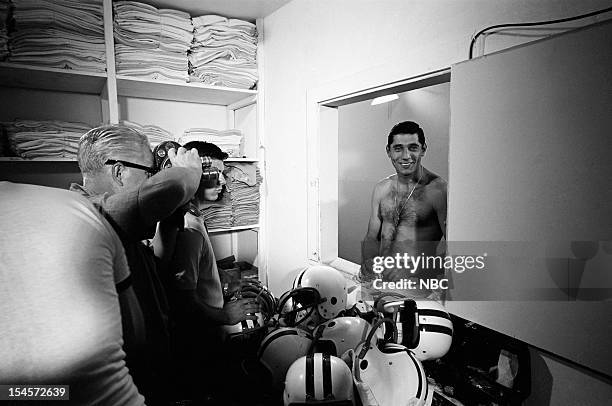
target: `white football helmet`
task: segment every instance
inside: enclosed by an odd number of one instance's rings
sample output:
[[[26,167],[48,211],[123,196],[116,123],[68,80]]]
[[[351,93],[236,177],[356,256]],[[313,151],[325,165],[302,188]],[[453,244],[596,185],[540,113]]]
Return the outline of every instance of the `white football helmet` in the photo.
[[[359,345],[354,352],[352,368],[355,382],[362,404],[376,404],[382,406],[411,405],[424,405],[430,395],[427,379],[422,364],[415,356],[413,352],[404,346],[398,344],[379,341],[379,346],[371,343],[377,329],[384,323],[394,326],[396,325],[390,320],[381,319],[374,324],[365,342]]]
[[[419,329],[419,337],[418,344],[413,350],[417,358],[422,361],[439,359],[445,355],[451,347],[454,330],[450,315],[446,310],[444,306],[437,301],[425,299],[415,299],[417,306]]]
[[[318,352],[328,353],[335,356],[340,357],[349,350],[354,349],[360,344],[365,341],[371,329],[370,324],[364,319],[357,317],[339,317],[328,321],[318,326],[314,333],[315,339],[315,347]],[[373,339],[373,343],[376,343],[376,335]]]
[[[344,361],[337,357],[320,353],[314,353],[300,358],[291,365],[287,372],[283,397],[285,406],[310,404],[323,405],[343,405],[350,406],[354,405],[353,396],[353,380],[351,371]]]
[[[399,300],[395,299],[382,304],[383,313],[395,321],[399,333],[396,342],[404,345],[413,350],[417,358],[421,361],[438,359],[444,356],[449,350],[452,343],[453,327],[450,316],[443,305],[433,300],[425,299],[411,299]]]
[[[256,298],[260,306],[260,312],[256,312],[257,320],[244,320],[234,325],[224,326],[224,329],[230,340],[234,340],[252,336],[258,333],[264,333],[268,325],[270,320],[274,315],[276,307],[276,299],[264,285],[257,281],[243,281],[239,289],[233,293],[231,300],[236,300],[242,298]]]
[[[318,306],[318,311],[321,317],[327,320],[334,318],[342,311],[346,309],[347,303],[347,293],[346,280],[339,271],[331,267],[324,265],[314,265],[303,270],[295,277],[293,285],[294,288],[303,287],[311,287],[317,289],[321,298],[321,302]]]
[[[312,344],[312,336],[304,330],[292,327],[282,327],[267,334],[264,338],[260,345],[257,356],[262,365],[270,372],[273,386],[278,388],[283,384],[287,371],[293,362],[299,358],[307,354]]]

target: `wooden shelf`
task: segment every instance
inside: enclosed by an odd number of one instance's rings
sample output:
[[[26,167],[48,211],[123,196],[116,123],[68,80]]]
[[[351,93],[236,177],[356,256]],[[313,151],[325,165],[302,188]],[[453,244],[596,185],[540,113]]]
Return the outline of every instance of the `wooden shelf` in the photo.
[[[35,158],[29,159],[18,157],[0,157],[0,162],[72,162],[77,163],[77,160],[73,158],[57,158],[53,157],[45,158]]]
[[[243,99],[257,94],[257,90],[240,89],[208,85],[196,82],[192,83],[187,83],[131,77],[123,75],[117,75],[117,92],[119,96],[123,96],[178,101],[227,106]]]
[[[209,234],[220,233],[234,232],[237,231],[252,230],[256,231],[258,230],[255,230],[259,228],[259,224],[253,224],[255,225],[241,226],[234,227],[228,228],[222,228],[212,229],[208,230]]]
[[[11,87],[69,92],[100,95],[106,83],[107,78],[105,73],[88,72],[65,69],[50,68],[4,62],[0,62],[0,86]]]
[[[250,163],[259,162],[259,160],[255,158],[233,158],[231,157],[226,159],[225,158],[224,162],[239,162]]]

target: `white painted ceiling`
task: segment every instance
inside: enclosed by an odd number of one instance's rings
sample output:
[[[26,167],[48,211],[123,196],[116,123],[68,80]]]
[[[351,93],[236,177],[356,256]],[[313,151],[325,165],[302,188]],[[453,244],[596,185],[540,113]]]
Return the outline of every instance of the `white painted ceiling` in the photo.
[[[185,11],[190,13],[192,17],[209,14],[215,14],[227,17],[247,20],[253,22],[258,18],[267,16],[289,2],[291,0],[145,0],[143,1],[158,8],[167,8]]]

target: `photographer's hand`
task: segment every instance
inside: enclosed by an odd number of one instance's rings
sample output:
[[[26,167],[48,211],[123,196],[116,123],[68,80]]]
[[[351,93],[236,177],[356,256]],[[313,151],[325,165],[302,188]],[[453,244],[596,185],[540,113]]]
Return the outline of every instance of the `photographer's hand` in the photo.
[[[168,156],[171,162],[173,167],[181,167],[197,169],[200,173],[202,169],[202,164],[197,149],[193,149],[187,150],[181,146],[176,152],[174,148],[168,150]]]

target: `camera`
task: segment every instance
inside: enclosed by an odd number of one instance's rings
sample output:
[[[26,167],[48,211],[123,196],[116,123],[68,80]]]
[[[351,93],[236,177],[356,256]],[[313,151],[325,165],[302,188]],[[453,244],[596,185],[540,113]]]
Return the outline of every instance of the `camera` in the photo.
[[[182,146],[178,143],[173,141],[165,141],[156,146],[153,151],[154,157],[154,167],[156,172],[172,167],[172,164],[168,155],[168,151],[173,148],[176,150]],[[212,159],[206,156],[200,158],[202,162],[202,176],[200,182],[203,188],[213,188],[217,186],[219,181],[219,170],[212,166]]]

